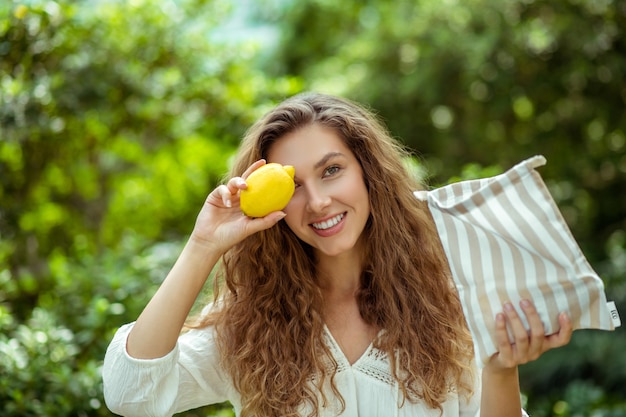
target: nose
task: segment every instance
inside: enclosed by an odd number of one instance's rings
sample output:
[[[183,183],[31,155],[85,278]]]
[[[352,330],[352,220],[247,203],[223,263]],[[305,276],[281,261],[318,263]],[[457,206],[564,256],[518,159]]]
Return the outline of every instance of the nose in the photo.
[[[307,189],[307,203],[306,205],[308,210],[313,213],[324,213],[325,209],[329,206],[331,202],[331,198],[324,190],[319,187],[309,186]]]

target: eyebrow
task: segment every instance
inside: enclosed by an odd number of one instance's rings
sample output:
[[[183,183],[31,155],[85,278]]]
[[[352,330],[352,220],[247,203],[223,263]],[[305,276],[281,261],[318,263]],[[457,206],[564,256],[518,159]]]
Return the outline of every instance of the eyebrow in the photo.
[[[321,167],[327,163],[330,159],[337,157],[341,157],[345,155],[340,152],[329,152],[317,162],[314,166],[316,169]]]

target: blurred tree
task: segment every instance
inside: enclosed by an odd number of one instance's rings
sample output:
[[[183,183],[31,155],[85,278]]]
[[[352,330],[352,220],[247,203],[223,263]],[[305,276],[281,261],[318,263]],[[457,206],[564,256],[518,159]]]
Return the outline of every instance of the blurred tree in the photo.
[[[0,178],[3,203],[0,210],[1,259],[7,264],[21,296],[39,294],[49,273],[46,257],[54,249],[70,253],[85,245],[91,250],[115,244],[124,233],[131,230],[150,239],[169,233],[185,234],[194,222],[198,203],[226,170],[227,159],[242,133],[269,99],[287,94],[290,85],[269,80],[249,65],[250,48],[233,49],[210,42],[210,33],[227,11],[223,2],[101,2],[94,4],[43,2],[4,4],[0,39],[1,109]],[[22,305],[33,307],[34,301]]]

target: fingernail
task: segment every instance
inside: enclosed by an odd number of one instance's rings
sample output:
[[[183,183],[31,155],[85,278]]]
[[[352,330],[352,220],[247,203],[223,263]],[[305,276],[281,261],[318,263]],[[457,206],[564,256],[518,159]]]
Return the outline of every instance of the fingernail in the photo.
[[[505,310],[509,311],[513,311],[514,309],[513,305],[509,302],[506,302],[504,305]]]
[[[503,314],[499,313],[496,316],[496,320],[499,322],[504,322],[505,320],[505,318]]]
[[[521,301],[522,308],[523,307],[529,307],[531,306],[531,302],[529,300],[525,299]]]
[[[570,322],[571,320],[568,314],[566,313],[568,312],[561,312],[561,316],[562,320]]]
[[[232,207],[232,203],[231,200],[226,200],[225,204],[226,206],[226,207],[230,208]]]

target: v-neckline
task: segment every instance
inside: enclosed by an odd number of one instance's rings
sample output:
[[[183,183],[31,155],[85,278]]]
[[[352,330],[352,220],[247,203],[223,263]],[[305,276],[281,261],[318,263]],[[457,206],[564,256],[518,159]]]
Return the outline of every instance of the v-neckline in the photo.
[[[346,354],[326,324],[324,324],[324,329],[333,346],[338,353],[339,357],[335,358],[336,359],[343,361],[346,366],[350,368],[354,367],[367,357],[374,348],[374,342],[383,330],[381,328],[374,338],[368,345],[361,355],[351,364],[349,360],[346,355]]]

